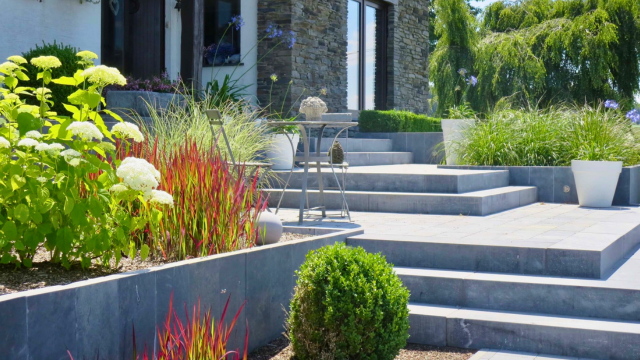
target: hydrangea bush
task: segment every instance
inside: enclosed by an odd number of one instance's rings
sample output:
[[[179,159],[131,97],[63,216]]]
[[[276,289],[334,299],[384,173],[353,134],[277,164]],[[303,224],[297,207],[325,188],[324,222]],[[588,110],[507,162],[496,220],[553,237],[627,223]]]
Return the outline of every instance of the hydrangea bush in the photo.
[[[134,124],[124,123],[119,116],[107,110],[101,110],[103,87],[111,85],[123,85],[127,82],[117,69],[92,64],[97,55],[86,50],[78,54],[78,62],[84,67],[71,77],[52,79],[51,70],[61,66],[61,62],[54,56],[41,56],[30,60],[38,70],[38,74],[29,74],[23,65],[28,62],[20,56],[13,56],[0,65],[0,81],[5,85],[0,91],[0,263],[13,263],[30,267],[37,250],[43,247],[51,253],[52,260],[68,268],[73,261],[80,261],[83,267],[89,267],[93,258],[108,267],[113,258],[117,265],[123,253],[133,257],[140,248],[141,258],[147,258],[152,238],[159,235],[158,228],[164,208],[172,205],[171,195],[156,189],[160,180],[160,173],[145,160],[133,158],[119,160],[115,155],[121,147],[129,147],[131,142],[143,141],[143,135]],[[49,83],[77,87],[62,106],[70,113],[65,116],[53,112],[50,91],[47,87]],[[109,130],[100,116],[105,112],[120,121]],[[41,84],[39,88],[20,86],[20,81],[27,81],[34,75]],[[25,101],[29,97],[36,98],[40,106],[28,105]]]

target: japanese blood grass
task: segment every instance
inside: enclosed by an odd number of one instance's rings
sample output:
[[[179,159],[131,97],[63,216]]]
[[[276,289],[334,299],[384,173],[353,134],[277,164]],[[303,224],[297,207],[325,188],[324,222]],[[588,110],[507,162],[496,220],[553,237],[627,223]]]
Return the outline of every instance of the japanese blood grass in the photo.
[[[625,119],[622,113],[604,108],[578,107],[563,106],[540,110],[536,109],[502,110],[488,114],[487,119],[477,121],[475,125],[466,129],[464,139],[454,144],[457,148],[460,163],[467,165],[504,166],[571,166],[571,160],[622,161],[626,165],[635,165],[640,163],[640,149],[633,134],[631,123]]]
[[[159,138],[146,146],[134,146],[134,152],[156,166],[162,175],[159,189],[172,191],[174,198],[174,206],[165,213],[160,223],[163,237],[157,240],[156,246],[165,258],[182,259],[212,255],[252,247],[256,242],[258,233],[257,226],[258,216],[267,206],[266,200],[258,187],[257,181],[260,170],[250,179],[240,176],[234,167],[224,160],[215,149],[201,147],[196,139],[186,137],[182,145],[174,147],[158,146],[161,142]],[[242,168],[239,173],[245,173]]]

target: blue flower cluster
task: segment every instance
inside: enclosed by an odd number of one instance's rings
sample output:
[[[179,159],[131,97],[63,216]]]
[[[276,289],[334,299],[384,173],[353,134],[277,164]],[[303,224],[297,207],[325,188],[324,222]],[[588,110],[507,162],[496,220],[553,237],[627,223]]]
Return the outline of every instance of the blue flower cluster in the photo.
[[[458,73],[463,77],[464,77],[467,84],[471,85],[474,87],[477,85],[478,81],[477,77],[473,76],[474,75],[470,76],[467,80],[466,75],[469,72],[464,68],[462,68],[458,70]]]
[[[627,119],[631,120],[633,123],[638,124],[640,123],[640,111],[637,109],[636,109],[629,111],[626,115]]]
[[[269,25],[266,30],[267,37],[271,39],[276,38],[282,38],[284,43],[287,45],[290,50],[296,42],[296,37],[294,32],[290,30],[288,32],[284,32],[276,25]]]
[[[619,104],[616,101],[612,100],[606,100],[604,104],[605,108],[617,110],[619,108]]]
[[[235,29],[238,30],[245,25],[245,23],[241,15],[236,15],[231,18],[231,22],[228,24],[235,26]]]

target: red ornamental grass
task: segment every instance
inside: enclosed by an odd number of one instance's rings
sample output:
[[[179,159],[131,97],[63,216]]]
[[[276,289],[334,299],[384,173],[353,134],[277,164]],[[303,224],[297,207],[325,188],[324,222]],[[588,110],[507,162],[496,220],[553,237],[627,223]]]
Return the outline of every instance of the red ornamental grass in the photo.
[[[225,160],[215,148],[204,148],[194,140],[186,140],[183,146],[166,152],[159,149],[157,138],[151,147],[144,148],[138,147],[133,149],[137,155],[145,158],[160,171],[162,178],[159,188],[173,195],[174,207],[165,213],[162,220],[162,232],[165,238],[159,239],[158,245],[167,256],[180,259],[204,256],[236,250],[253,246],[256,242],[258,233],[257,224],[258,214],[266,208],[266,200],[258,188],[257,173],[250,180],[238,175],[245,173],[243,168],[236,169]]]

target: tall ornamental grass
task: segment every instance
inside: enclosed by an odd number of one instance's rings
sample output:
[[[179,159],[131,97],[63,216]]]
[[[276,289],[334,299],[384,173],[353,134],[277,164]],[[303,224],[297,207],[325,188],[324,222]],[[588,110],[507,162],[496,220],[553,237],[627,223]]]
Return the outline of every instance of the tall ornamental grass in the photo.
[[[234,167],[226,161],[214,147],[205,147],[196,139],[187,137],[183,140],[183,144],[172,147],[159,145],[164,141],[158,136],[155,141],[143,146],[134,147],[134,152],[156,166],[162,175],[159,189],[172,189],[174,198],[174,206],[165,213],[160,222],[164,236],[157,241],[157,247],[164,257],[181,260],[186,258],[212,255],[250,247],[256,244],[258,215],[266,208],[267,203],[258,187],[259,169],[253,177],[248,179],[238,175],[244,173],[244,169]]]
[[[219,133],[220,128],[214,128],[216,134],[212,133],[205,111],[212,108],[213,98],[216,94],[203,93],[198,96],[193,96],[185,92],[177,92],[186,99],[182,106],[171,105],[166,109],[157,109],[149,103],[147,105],[151,122],[146,122],[137,115],[133,114],[147,138],[156,136],[161,140],[158,145],[173,150],[183,147],[188,140],[194,140],[200,149],[209,148],[218,138],[220,139],[219,148],[225,158],[229,158],[227,147]],[[220,104],[217,108],[220,112],[235,160],[241,162],[249,162],[257,160],[273,143],[268,133],[268,128],[259,120],[262,111],[252,108],[249,103],[228,101]]]
[[[487,120],[478,120],[475,126],[470,127],[466,130],[464,140],[451,144],[457,149],[460,163],[468,165],[510,166],[571,166],[571,160],[622,161],[625,166],[640,164],[640,146],[633,134],[631,122],[620,111],[602,108],[561,106],[543,110],[535,109],[501,110],[488,114]]]

